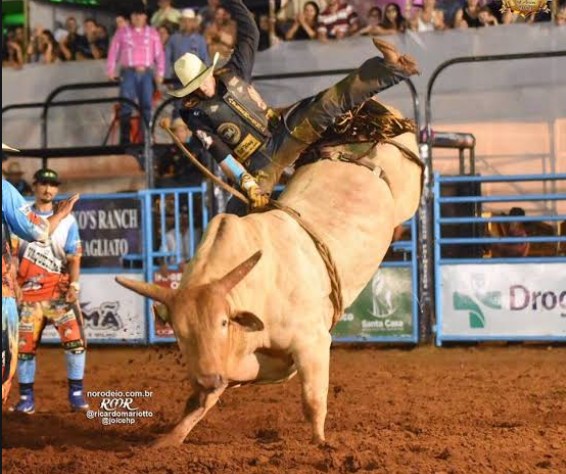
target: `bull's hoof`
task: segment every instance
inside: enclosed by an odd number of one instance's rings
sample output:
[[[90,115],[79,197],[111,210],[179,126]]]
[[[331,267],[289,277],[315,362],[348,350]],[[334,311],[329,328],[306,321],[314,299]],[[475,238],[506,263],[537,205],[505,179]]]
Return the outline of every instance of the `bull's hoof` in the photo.
[[[321,440],[316,442],[316,446],[321,450],[327,452],[332,452],[337,451],[338,448],[333,444],[329,442],[324,440]],[[315,443],[314,439],[313,438],[313,443]]]

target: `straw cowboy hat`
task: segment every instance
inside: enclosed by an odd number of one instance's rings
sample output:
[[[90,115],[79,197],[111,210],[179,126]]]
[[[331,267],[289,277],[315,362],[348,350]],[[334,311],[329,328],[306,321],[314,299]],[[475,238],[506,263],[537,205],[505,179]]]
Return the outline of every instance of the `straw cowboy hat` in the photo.
[[[23,172],[19,163],[17,162],[11,162],[8,166],[4,173],[6,176],[20,176],[20,178],[23,174]]]
[[[19,150],[11,147],[3,143],[2,144],[2,150],[4,151],[19,152]]]
[[[183,87],[180,89],[168,92],[170,95],[180,98],[185,97],[200,87],[205,80],[213,74],[216,65],[219,59],[218,51],[214,56],[211,66],[207,67],[198,56],[190,53],[186,53],[177,60],[174,65],[174,69],[177,76]]]
[[[181,11],[181,18],[188,19],[197,19],[198,21],[198,18],[194,10],[190,8],[186,8]]]

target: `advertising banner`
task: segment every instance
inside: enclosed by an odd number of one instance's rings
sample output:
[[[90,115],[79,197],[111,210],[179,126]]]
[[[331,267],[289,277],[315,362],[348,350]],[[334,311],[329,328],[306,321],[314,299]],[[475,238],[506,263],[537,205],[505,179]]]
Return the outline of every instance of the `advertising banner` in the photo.
[[[81,268],[96,268],[113,267],[122,268],[122,256],[129,254],[142,254],[142,233],[141,204],[140,200],[133,198],[119,199],[85,199],[77,202],[73,213],[78,222],[80,234],[83,245],[83,255],[81,262]]]
[[[447,265],[441,267],[441,336],[485,336],[566,337],[566,263],[509,264]]]
[[[411,268],[399,267],[386,267],[378,270],[371,281],[352,305],[346,310],[344,315],[333,331],[333,336],[335,341],[358,339],[362,341],[397,338],[401,340],[410,339],[413,334],[413,301],[412,272]]]
[[[124,276],[131,279],[143,281],[143,275],[136,273],[114,274],[104,273],[102,274],[82,274],[80,278],[81,287],[80,304],[84,320],[87,341],[92,340],[102,340],[106,342],[128,342],[138,340],[145,340],[146,334],[145,304],[144,298],[121,286],[114,281],[115,276]],[[50,325],[45,329],[42,341],[47,342],[59,342],[59,337],[54,327]]]

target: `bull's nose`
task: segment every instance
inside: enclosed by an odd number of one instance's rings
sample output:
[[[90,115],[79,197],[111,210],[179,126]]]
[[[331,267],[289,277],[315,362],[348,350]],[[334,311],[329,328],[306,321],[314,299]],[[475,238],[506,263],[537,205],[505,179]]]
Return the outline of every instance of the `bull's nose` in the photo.
[[[210,374],[208,375],[201,375],[197,377],[197,381],[200,386],[207,390],[215,390],[219,388],[223,385],[223,378],[218,374]]]

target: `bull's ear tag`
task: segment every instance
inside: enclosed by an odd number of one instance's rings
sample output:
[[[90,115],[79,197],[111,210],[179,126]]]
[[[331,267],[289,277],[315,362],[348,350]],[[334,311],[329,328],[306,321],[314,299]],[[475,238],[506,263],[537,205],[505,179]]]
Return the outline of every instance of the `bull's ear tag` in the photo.
[[[260,331],[264,329],[264,324],[257,316],[250,312],[242,311],[233,316],[231,320],[241,326],[245,331],[250,332]]]

